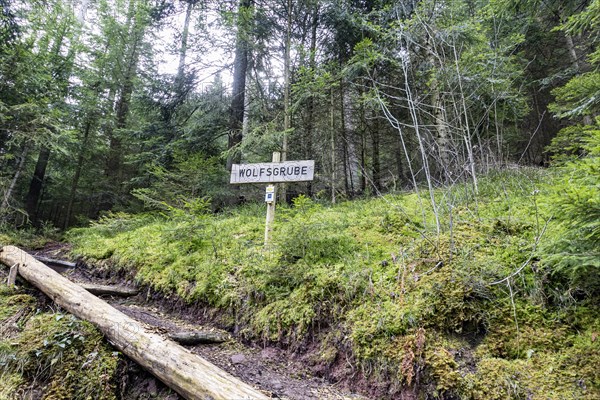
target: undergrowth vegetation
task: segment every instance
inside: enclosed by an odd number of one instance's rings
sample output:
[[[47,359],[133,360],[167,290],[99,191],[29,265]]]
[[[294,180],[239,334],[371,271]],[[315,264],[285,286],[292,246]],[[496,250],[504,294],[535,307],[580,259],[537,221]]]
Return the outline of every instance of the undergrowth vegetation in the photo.
[[[111,346],[105,342],[103,335],[88,323],[77,319],[71,315],[39,309],[37,299],[26,293],[0,284],[0,399],[42,398],[51,400],[68,399],[118,399],[116,375],[120,353],[113,350]]]
[[[291,206],[279,206],[271,245],[263,247],[264,207],[253,203],[214,216],[205,200],[188,201],[181,207],[138,215],[110,213],[89,228],[71,230],[69,237],[77,255],[135,277],[138,282],[166,295],[176,295],[187,303],[199,303],[215,310],[223,323],[250,340],[278,343],[302,353],[310,343],[319,346],[311,361],[322,370],[332,371],[344,361],[351,367],[350,375],[359,370],[367,381],[385,381],[371,394],[387,398],[410,390],[438,398],[493,399],[520,398],[600,398],[600,319],[597,289],[580,285],[583,275],[563,274],[554,260],[553,243],[564,238],[565,222],[556,216],[556,202],[549,202],[565,175],[549,170],[522,169],[493,172],[480,179],[476,188],[470,183],[436,191],[437,212],[443,228],[437,233],[432,205],[417,194],[392,195],[325,206],[300,195]]]

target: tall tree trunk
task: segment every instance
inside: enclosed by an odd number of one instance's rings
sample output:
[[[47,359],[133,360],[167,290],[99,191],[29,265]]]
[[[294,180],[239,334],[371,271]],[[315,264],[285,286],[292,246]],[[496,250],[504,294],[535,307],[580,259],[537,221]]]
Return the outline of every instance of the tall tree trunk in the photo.
[[[305,145],[305,159],[313,158],[313,140],[315,121],[315,101],[312,95],[308,98],[307,111],[306,136]],[[310,56],[309,54],[309,65],[312,76],[316,76],[316,53],[317,31],[319,20],[319,3],[314,1],[311,19]],[[313,188],[312,180],[307,183],[308,196],[312,196]]]
[[[115,106],[115,123],[114,127],[118,130],[123,129],[127,126],[127,121],[134,85],[134,79],[136,72],[139,59],[138,40],[134,40],[132,49],[122,85]],[[109,160],[107,165],[108,175],[115,178],[116,183],[121,184],[123,174],[122,165],[123,157],[122,138],[112,130],[110,139]]]
[[[443,99],[440,93],[439,85],[437,78],[433,78],[431,86],[431,100],[437,136],[436,135],[436,140],[438,151],[440,170],[444,179],[449,179],[452,170],[450,152],[450,134],[448,130],[446,120]]]
[[[69,226],[72,215],[72,211],[75,199],[79,181],[84,163],[85,159],[85,154],[87,150],[87,146],[89,139],[92,124],[90,120],[88,120],[85,126],[82,140],[81,145],[79,152],[76,166],[75,173],[72,180],[64,224],[65,231]]]
[[[0,212],[5,211],[9,207],[9,203],[19,178],[22,173],[29,150],[29,145],[25,144],[21,153],[21,159],[20,159],[10,184],[5,193],[3,199],[2,203],[0,207]]]
[[[25,199],[25,206],[31,222],[36,224],[37,220],[37,215],[36,215],[38,203],[42,192],[44,178],[50,156],[50,149],[44,145],[40,151],[36,164],[33,176],[29,186],[29,189]]]
[[[182,33],[181,42],[179,52],[179,60],[177,74],[175,81],[177,97],[177,101],[181,101],[184,95],[185,73],[185,69],[188,46],[189,27],[191,19],[192,12],[195,4],[195,0],[187,0],[187,5],[183,28]]]
[[[288,146],[287,130],[291,129],[291,116],[290,97],[291,81],[290,77],[291,71],[291,40],[292,18],[292,0],[287,0],[287,17],[284,59],[284,131],[286,131],[283,136],[282,151],[282,161],[286,161]]]
[[[61,95],[66,97],[68,93],[69,80],[72,70],[72,63],[75,57],[76,51],[75,43],[79,41],[79,33],[76,33],[71,39],[72,42],[68,52],[68,55],[61,60],[61,52],[67,33],[70,28],[68,23],[63,22],[60,27],[57,35],[54,36],[54,40],[51,51],[52,60],[53,64],[52,69],[53,74],[56,78],[56,84],[63,89]],[[42,193],[45,175],[51,153],[49,146],[45,145],[41,149],[37,161],[33,176],[30,183],[28,192],[25,199],[25,208],[31,222],[35,224],[37,221],[37,208]]]
[[[382,186],[381,183],[381,173],[380,150],[380,140],[379,129],[380,129],[378,120],[377,115],[373,111],[373,128],[371,133],[372,141],[372,172],[373,186],[376,193],[380,192]]]
[[[580,66],[573,39],[571,35],[567,33],[565,33],[566,46],[571,60],[572,65],[576,72],[579,73],[580,71]]]
[[[569,33],[565,33],[565,39],[567,48],[572,65],[578,75],[581,71],[581,68],[575,46],[573,38]],[[593,121],[592,117],[588,115],[583,115],[583,123],[586,125],[593,125]]]
[[[227,169],[231,170],[232,164],[237,163],[241,160],[241,156],[238,151],[233,149],[241,143],[242,137],[245,103],[246,83],[250,45],[249,41],[250,29],[249,30],[251,8],[253,4],[253,0],[240,0],[238,10],[237,30],[232,89],[232,97],[230,111],[229,125],[228,148],[230,152],[227,161]]]
[[[361,194],[365,193],[367,186],[368,179],[367,172],[368,169],[367,164],[367,131],[366,112],[365,103],[361,101],[359,104],[359,121],[360,143],[360,166],[359,189]],[[359,91],[359,96],[363,98],[365,91],[362,87]],[[366,86],[368,83],[363,84]]]
[[[291,111],[290,102],[291,80],[291,37],[293,5],[292,0],[287,0],[287,18],[285,42],[284,57],[284,131],[282,145],[281,161],[284,162],[287,160],[288,144],[288,130],[291,129]],[[287,201],[287,192],[285,184],[280,184],[279,192],[282,201]]]
[[[360,186],[360,190],[361,194],[365,192],[367,187],[367,157],[366,153],[367,145],[367,136],[364,130],[361,130],[361,159],[360,161],[361,165]]]
[[[336,156],[335,152],[336,148],[335,137],[335,121],[334,92],[332,87],[330,90],[330,130],[331,134],[330,141],[330,148],[331,170],[331,200],[332,204],[336,204]]]
[[[344,180],[345,190],[347,198],[351,197],[354,191],[352,179],[352,170],[350,166],[349,143],[346,126],[345,103],[345,87],[343,79],[340,79],[340,96],[339,100],[340,114],[340,136],[342,139],[343,162]]]
[[[122,82],[115,107],[115,120],[114,129],[109,129],[107,133],[109,137],[109,151],[107,160],[105,173],[109,181],[109,184],[114,188],[117,195],[121,194],[124,173],[123,168],[123,159],[124,155],[122,139],[119,132],[114,131],[126,128],[132,94],[134,87],[134,81],[137,71],[140,54],[140,47],[145,31],[145,25],[134,16],[137,11],[135,5],[135,0],[130,0],[129,6],[128,17],[130,27],[129,32],[131,40],[126,58],[125,69]],[[112,206],[115,201],[111,201],[109,205]]]

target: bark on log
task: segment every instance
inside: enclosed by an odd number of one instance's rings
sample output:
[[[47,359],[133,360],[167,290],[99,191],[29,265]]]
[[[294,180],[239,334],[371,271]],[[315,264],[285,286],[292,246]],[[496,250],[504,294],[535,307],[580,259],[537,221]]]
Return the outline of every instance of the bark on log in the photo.
[[[0,251],[0,262],[10,266],[19,263],[19,274],[47,295],[56,303],[77,317],[89,321],[98,327],[115,347],[128,356],[187,399],[213,400],[249,399],[266,400],[267,396],[179,345],[152,332],[148,331],[139,323],[46,266],[35,258],[14,246],[5,246]]]
[[[214,343],[222,343],[227,341],[228,339],[227,335],[218,332],[204,331],[191,331],[187,332],[183,331],[184,332],[174,332],[169,334],[168,337],[173,340],[183,345],[209,344]]]
[[[80,283],[79,285],[89,292],[97,296],[103,295],[107,295],[123,297],[128,297],[137,295],[140,292],[136,289],[119,286],[101,285],[86,283]]]

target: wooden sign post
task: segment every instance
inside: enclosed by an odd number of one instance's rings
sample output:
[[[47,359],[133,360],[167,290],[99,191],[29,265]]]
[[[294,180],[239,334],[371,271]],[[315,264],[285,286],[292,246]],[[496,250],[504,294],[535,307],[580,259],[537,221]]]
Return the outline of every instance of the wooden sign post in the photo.
[[[265,228],[265,246],[268,244],[273,222],[275,217],[275,213],[277,189],[277,183],[289,182],[312,181],[314,177],[314,160],[289,161],[281,162],[281,154],[278,152],[273,152],[272,163],[238,164],[232,164],[230,180],[230,184],[257,183],[268,183],[265,195],[265,201],[267,204],[267,210]]]
[[[272,230],[272,225],[275,217],[275,213],[277,192],[277,185],[271,184],[267,186],[265,196],[265,201],[267,205],[266,219],[265,226],[264,242],[264,246],[268,245],[270,233]],[[272,159],[272,163],[280,163],[281,153],[279,152],[273,152]]]

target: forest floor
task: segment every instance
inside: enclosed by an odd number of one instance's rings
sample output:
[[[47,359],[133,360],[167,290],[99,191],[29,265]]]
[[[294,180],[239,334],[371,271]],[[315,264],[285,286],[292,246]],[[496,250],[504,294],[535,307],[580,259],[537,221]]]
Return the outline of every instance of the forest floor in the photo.
[[[270,346],[260,347],[242,342],[226,332],[221,331],[231,339],[223,343],[184,346],[215,365],[274,398],[295,400],[314,399],[332,400],[337,399],[362,399],[359,395],[347,393],[343,388],[343,382],[332,384],[314,375],[302,361],[280,348]],[[110,296],[100,296],[112,306],[151,329],[163,334],[187,330],[220,331],[205,315],[199,315],[197,310],[191,310],[175,306],[170,300],[146,290],[130,298],[122,298]],[[134,367],[135,376],[129,378],[132,387],[128,388],[130,395],[144,398],[144,394],[152,397],[173,400],[181,397],[169,391],[160,381]],[[77,268],[65,270],[62,274],[75,282],[123,286],[122,276],[110,276],[91,265],[79,262]],[[70,256],[70,245],[59,242],[50,242],[42,248],[31,252],[31,254],[61,260],[68,260]],[[125,286],[133,286],[132,282],[128,281]]]

